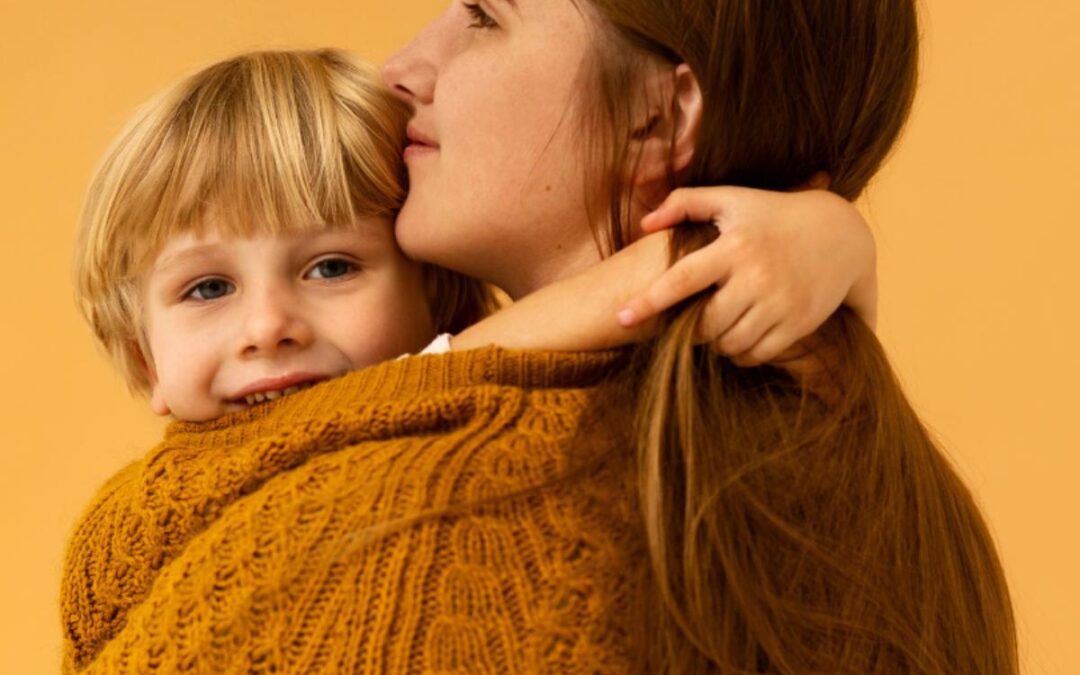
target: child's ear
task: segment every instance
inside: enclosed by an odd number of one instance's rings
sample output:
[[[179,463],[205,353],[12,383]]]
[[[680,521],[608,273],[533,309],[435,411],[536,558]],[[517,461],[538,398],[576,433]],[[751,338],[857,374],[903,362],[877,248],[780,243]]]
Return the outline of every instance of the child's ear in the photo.
[[[673,102],[669,110],[650,110],[646,124],[633,132],[642,144],[639,161],[633,181],[638,186],[662,182],[667,183],[669,171],[677,173],[685,170],[692,161],[702,122],[703,106],[701,89],[696,77],[686,63],[677,65],[673,74],[669,71],[650,84],[660,91],[659,100]]]
[[[152,411],[161,416],[167,416],[171,414],[171,410],[168,406],[163,397],[160,386],[156,382],[152,384],[150,399],[150,404]]]
[[[149,400],[152,411],[159,415],[164,416],[170,415],[171,411],[164,399],[164,397],[156,371],[151,361],[145,357],[143,349],[139,345],[135,344],[132,348],[144,373],[146,376],[150,386],[150,391]]]

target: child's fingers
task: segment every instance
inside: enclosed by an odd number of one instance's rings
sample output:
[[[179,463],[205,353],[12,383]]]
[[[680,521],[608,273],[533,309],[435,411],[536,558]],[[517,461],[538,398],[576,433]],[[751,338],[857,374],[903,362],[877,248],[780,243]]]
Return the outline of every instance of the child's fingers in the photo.
[[[753,296],[735,280],[733,280],[715,292],[707,304],[698,323],[696,330],[696,338],[698,343],[713,343],[714,349],[718,349],[721,338],[729,331],[746,315],[753,305]]]
[[[730,359],[740,367],[753,367],[776,361],[779,357],[792,347],[802,337],[795,337],[783,323],[776,325],[764,334],[761,339],[748,350]]]
[[[642,294],[626,303],[618,314],[619,323],[625,327],[631,327],[649,319],[681,301],[697,293],[715,283],[722,283],[728,276],[728,256],[724,255],[725,249],[716,243],[694,252],[679,260],[667,270]]]
[[[777,323],[760,304],[755,304],[726,331],[718,338],[712,341],[713,348],[720,353],[729,356],[735,356],[743,354],[752,348]]]
[[[658,208],[643,218],[640,224],[644,232],[649,233],[677,225],[686,221],[705,222],[715,221],[722,216],[725,207],[735,188],[723,187],[704,187],[700,188],[683,188],[673,191]]]

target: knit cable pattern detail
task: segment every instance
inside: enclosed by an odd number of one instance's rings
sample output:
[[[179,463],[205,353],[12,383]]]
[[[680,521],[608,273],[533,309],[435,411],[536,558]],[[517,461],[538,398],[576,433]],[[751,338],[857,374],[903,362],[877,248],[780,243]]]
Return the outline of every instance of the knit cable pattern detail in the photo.
[[[624,365],[621,354],[550,354],[488,349],[385,363],[213,422],[171,424],[163,443],[107,481],[78,522],[68,548],[61,591],[66,673],[291,673],[426,672],[443,673],[587,673],[634,672],[638,661],[630,638],[644,557],[623,432],[605,420],[599,385]]]

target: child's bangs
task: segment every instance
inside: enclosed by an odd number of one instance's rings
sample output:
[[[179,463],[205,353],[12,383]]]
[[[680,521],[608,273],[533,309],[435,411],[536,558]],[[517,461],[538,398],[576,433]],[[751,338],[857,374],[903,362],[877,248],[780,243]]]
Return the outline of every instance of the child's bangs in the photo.
[[[151,231],[156,234],[150,247],[157,251],[170,237],[183,232],[203,233],[209,230],[232,236],[272,235],[355,226],[362,218],[393,214],[402,200],[400,174],[394,169],[399,150],[392,145],[397,139],[379,139],[381,129],[369,128],[353,114],[343,115],[325,66],[291,54],[266,53],[257,58],[228,62],[206,75],[184,96],[165,136],[161,159],[172,166],[163,172]],[[355,148],[357,137],[368,147]]]

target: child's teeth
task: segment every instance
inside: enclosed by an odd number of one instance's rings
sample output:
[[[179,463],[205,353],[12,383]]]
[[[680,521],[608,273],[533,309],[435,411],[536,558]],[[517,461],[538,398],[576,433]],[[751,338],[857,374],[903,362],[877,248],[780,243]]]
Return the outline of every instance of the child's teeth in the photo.
[[[248,405],[252,405],[266,401],[272,401],[284,396],[290,395],[308,387],[309,384],[291,386],[283,390],[279,390],[250,394],[244,397]]]

